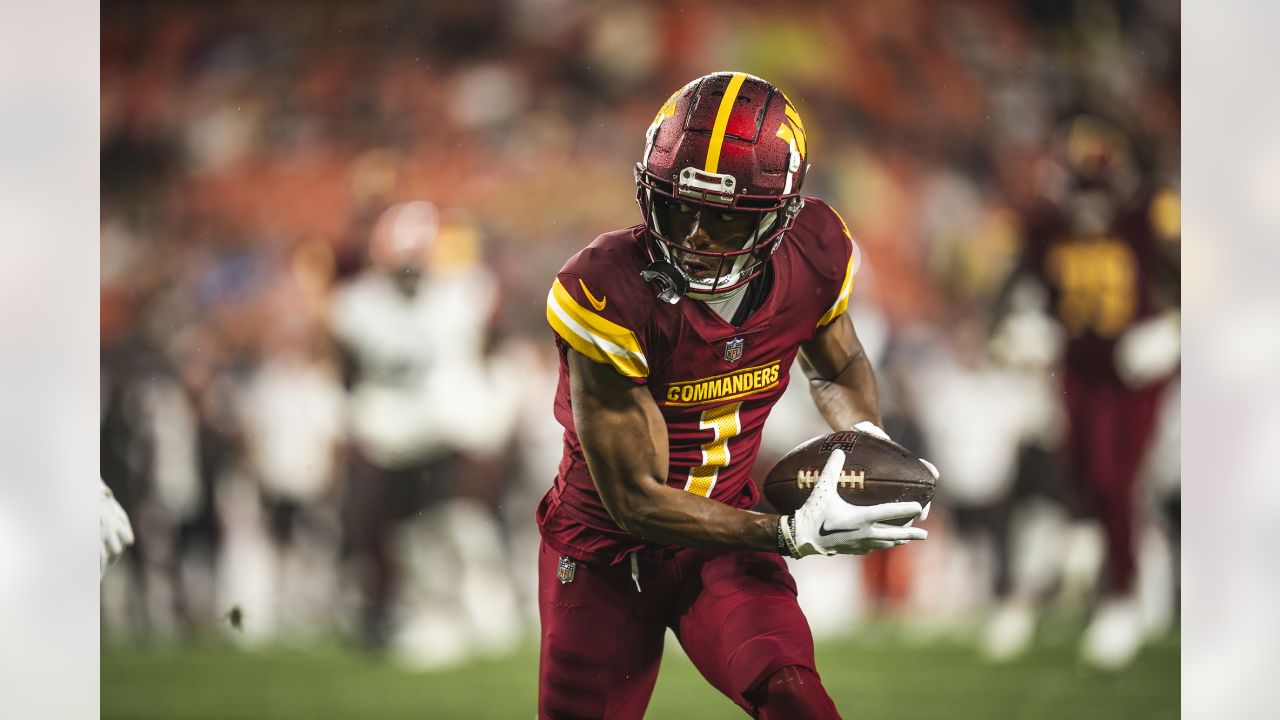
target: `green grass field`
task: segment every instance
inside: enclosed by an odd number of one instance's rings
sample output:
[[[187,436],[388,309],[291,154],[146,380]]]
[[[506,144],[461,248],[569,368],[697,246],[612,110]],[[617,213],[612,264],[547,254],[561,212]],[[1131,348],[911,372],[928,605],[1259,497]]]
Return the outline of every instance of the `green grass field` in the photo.
[[[228,648],[149,650],[108,646],[102,653],[101,718],[139,720],[231,720],[267,718],[278,720],[466,718],[470,720],[533,718],[536,687],[536,649],[530,646],[511,658],[479,662],[447,672],[411,673],[362,655],[344,650],[243,652]],[[1077,665],[1070,638],[1044,641],[1018,663],[1005,666],[985,665],[969,647],[956,644],[922,645],[888,637],[863,637],[820,643],[817,660],[825,682],[845,717],[942,720],[995,719],[1063,720],[1158,719],[1179,717],[1179,645],[1175,636],[1147,648],[1133,667],[1111,676],[1088,671]],[[746,717],[738,708],[709,687],[675,645],[669,647],[647,717],[710,720]]]

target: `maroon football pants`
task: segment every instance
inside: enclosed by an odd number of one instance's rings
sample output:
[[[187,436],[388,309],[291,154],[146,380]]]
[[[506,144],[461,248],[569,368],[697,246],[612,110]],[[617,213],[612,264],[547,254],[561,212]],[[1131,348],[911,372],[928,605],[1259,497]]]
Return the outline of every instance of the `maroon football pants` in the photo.
[[[642,718],[657,677],[666,628],[670,627],[695,666],[714,687],[755,717],[839,718],[815,672],[811,631],[797,603],[795,583],[781,557],[770,553],[684,549],[641,553],[638,557],[638,591],[628,562],[610,566],[576,563],[569,583],[558,578],[560,555],[543,543],[539,563],[541,638],[538,717],[542,720]]]
[[[1131,591],[1136,572],[1134,538],[1136,492],[1141,466],[1154,430],[1158,401],[1163,383],[1133,391],[1114,379],[1091,378],[1068,369],[1064,374],[1063,387],[1068,418],[1067,458],[1072,476],[1078,480],[1086,508],[1101,524],[1105,532],[1107,551],[1106,590],[1122,595]]]

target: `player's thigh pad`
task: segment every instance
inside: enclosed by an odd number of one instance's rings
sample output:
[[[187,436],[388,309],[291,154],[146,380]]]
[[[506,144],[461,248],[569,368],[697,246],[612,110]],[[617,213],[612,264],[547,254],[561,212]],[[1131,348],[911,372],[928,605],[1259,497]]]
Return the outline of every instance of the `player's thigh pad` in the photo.
[[[625,566],[608,567],[576,563],[571,581],[563,584],[557,575],[560,555],[543,542],[539,559],[539,599],[541,623],[541,641],[539,679],[539,719],[546,720],[569,718],[641,719],[651,696],[661,657],[665,628],[661,611],[647,607],[644,597],[636,589]]]
[[[781,557],[773,553],[692,551],[701,555],[699,562],[691,563],[681,593],[676,629],[681,643],[690,659],[712,685],[750,712],[750,705],[745,696],[780,668],[791,665],[814,669],[814,654],[811,630],[798,604],[795,582]]]

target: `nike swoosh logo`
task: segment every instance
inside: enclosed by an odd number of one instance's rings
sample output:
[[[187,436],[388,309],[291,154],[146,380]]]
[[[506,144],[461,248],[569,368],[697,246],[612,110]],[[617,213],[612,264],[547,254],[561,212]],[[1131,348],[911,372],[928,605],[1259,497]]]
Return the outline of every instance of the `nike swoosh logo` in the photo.
[[[593,306],[596,311],[603,311],[607,302],[607,296],[602,299],[597,300],[587,288],[583,280],[580,279],[579,282],[582,289],[591,305]]]
[[[839,532],[846,532],[841,530],[831,531],[827,531],[825,528],[825,520],[823,524],[819,529],[818,534],[823,537],[838,533]]]

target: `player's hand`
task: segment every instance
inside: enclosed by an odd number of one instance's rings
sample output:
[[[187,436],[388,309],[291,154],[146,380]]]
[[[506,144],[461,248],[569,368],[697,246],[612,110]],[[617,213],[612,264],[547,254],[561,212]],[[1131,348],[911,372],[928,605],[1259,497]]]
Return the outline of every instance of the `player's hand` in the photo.
[[[837,489],[838,477],[844,462],[844,452],[838,449],[832,451],[809,498],[792,518],[783,518],[781,522],[791,522],[795,556],[847,554],[865,554],[874,550],[884,549],[927,537],[927,531],[919,528],[890,525],[884,521],[918,518],[923,509],[917,502],[901,502],[867,506],[852,505],[840,498]]]
[[[1117,341],[1113,351],[1114,364],[1118,375],[1127,386],[1134,389],[1142,387],[1173,373],[1180,361],[1180,314],[1174,310],[1138,322],[1123,333]]]
[[[884,430],[872,422],[865,420],[854,425],[852,429],[869,434],[886,441],[893,442]],[[936,466],[930,462],[921,458],[919,460],[933,476],[936,483],[940,478],[940,473]],[[931,502],[926,504],[920,513],[918,519],[922,521],[926,520],[929,515],[931,507]]]
[[[128,516],[115,498],[108,486],[100,480],[100,529],[102,541],[100,551],[100,578],[105,575],[106,569],[117,560],[126,548],[134,543],[134,535]]]
[[[861,432],[868,434],[888,442],[893,442],[886,432],[872,421],[867,420],[863,420],[854,425],[852,429]]]

